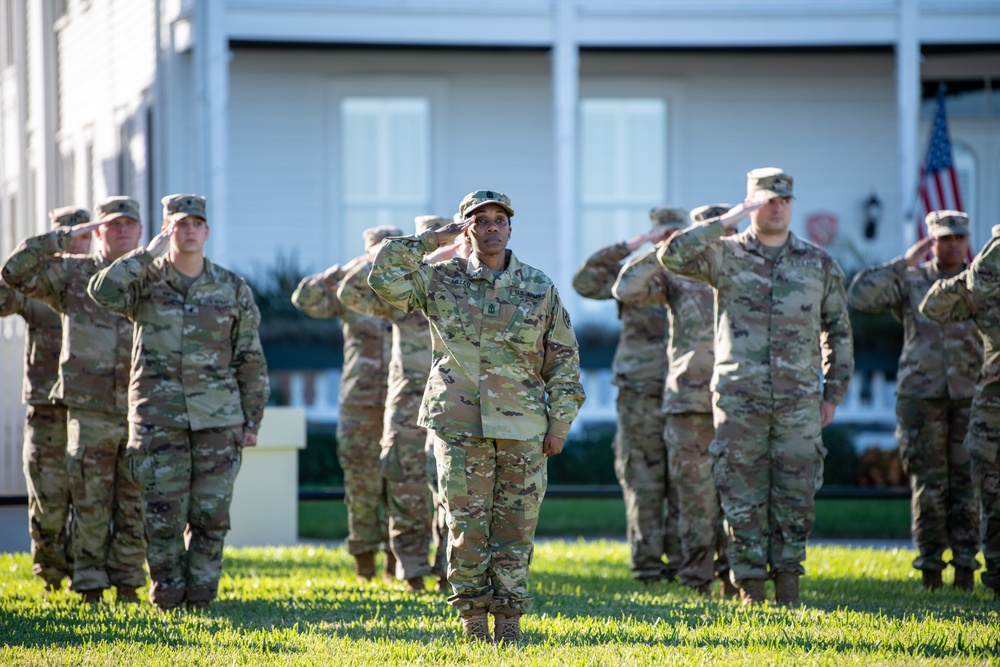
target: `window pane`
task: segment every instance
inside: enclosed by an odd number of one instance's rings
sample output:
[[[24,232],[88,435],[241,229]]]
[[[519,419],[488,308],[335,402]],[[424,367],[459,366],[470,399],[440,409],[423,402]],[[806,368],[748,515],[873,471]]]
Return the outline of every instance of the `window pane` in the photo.
[[[395,225],[409,232],[415,216],[426,212],[430,207],[430,103],[428,98],[350,97],[341,101],[341,184],[343,211],[343,241],[348,248],[360,247],[360,235],[364,229],[379,225]]]
[[[581,100],[579,154],[580,204],[579,263],[604,246],[632,237],[649,229],[648,211],[654,206],[666,203],[667,163],[667,104],[665,100],[649,98],[588,98]],[[614,317],[615,309],[614,302],[583,299],[581,305],[588,318],[594,320]]]

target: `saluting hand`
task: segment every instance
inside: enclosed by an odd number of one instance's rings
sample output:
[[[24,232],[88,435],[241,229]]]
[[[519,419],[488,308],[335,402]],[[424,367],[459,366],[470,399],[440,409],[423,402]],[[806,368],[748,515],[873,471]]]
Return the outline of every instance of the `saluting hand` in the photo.
[[[908,249],[904,256],[904,261],[907,266],[912,268],[918,266],[924,259],[930,250],[934,240],[932,237],[928,236],[918,241]]]
[[[171,221],[169,224],[150,240],[146,247],[146,251],[155,257],[160,255],[168,248],[170,238],[175,228],[175,222]]]
[[[70,233],[75,239],[89,234],[103,223],[99,221],[91,221],[74,225],[69,228]]]
[[[435,235],[439,247],[447,244],[466,230],[475,220],[475,216],[471,216],[461,221],[454,221],[436,230]]]
[[[758,201],[747,197],[742,204],[738,204],[725,213],[720,217],[720,221],[725,227],[732,228],[752,212],[761,208],[767,203],[767,200]]]

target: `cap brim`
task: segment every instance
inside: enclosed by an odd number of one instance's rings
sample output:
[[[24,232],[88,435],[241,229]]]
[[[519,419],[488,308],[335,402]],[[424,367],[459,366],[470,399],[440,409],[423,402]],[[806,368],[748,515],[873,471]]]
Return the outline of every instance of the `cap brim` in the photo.
[[[773,198],[785,197],[793,199],[796,197],[789,191],[779,190],[762,190],[756,190],[751,196],[752,199],[756,201],[769,200]]]
[[[116,212],[113,213],[102,215],[97,218],[97,222],[104,224],[104,223],[121,217],[128,218],[137,222],[141,222],[139,217],[137,215],[125,212]]]
[[[187,217],[196,217],[201,219],[207,221],[205,214],[201,212],[185,211],[177,211],[166,216],[166,220],[175,221],[183,219]]]
[[[479,203],[465,210],[464,214],[466,217],[471,213],[487,205],[492,204],[498,205],[507,212],[508,216],[513,217],[514,213],[512,208],[500,201],[494,200],[488,200]]]
[[[946,225],[938,225],[928,234],[933,238],[937,238],[954,235],[959,236],[966,236],[969,234],[968,230]]]

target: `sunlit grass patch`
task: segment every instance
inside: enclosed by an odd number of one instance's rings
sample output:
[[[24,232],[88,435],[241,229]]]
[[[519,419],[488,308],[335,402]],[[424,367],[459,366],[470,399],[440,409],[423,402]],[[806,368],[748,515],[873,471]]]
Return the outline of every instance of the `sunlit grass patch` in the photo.
[[[717,596],[703,597],[676,584],[643,585],[629,578],[627,546],[621,542],[542,540],[536,547],[532,575],[535,610],[522,621],[526,642],[518,648],[468,645],[461,638],[457,617],[437,591],[407,595],[401,582],[356,582],[351,558],[345,549],[311,545],[261,549],[227,549],[220,597],[208,611],[158,613],[147,603],[120,607],[108,592],[105,604],[93,609],[81,607],[68,591],[44,599],[40,580],[31,575],[28,554],[0,554],[0,665],[386,665],[533,665],[551,667],[586,665],[838,665],[842,664],[917,665],[999,664],[1000,654],[1000,606],[980,584],[971,596],[947,587],[935,593],[925,592],[911,564],[914,554],[909,550],[812,546],[802,587],[802,605],[791,609],[768,604],[751,610]]]

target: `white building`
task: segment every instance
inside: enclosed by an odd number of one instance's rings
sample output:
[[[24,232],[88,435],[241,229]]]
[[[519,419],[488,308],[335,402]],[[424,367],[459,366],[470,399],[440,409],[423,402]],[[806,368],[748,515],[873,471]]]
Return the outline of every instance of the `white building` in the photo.
[[[149,226],[158,226],[158,199],[167,192],[194,191],[209,196],[212,258],[236,270],[252,275],[291,255],[309,272],[359,253],[361,229],[378,223],[406,225],[416,213],[450,214],[467,191],[489,187],[509,194],[517,211],[512,248],[522,258],[555,278],[578,324],[614,319],[608,305],[578,299],[569,286],[573,270],[592,250],[646,229],[648,208],[664,202],[684,206],[741,199],[749,168],[781,165],[797,179],[793,230],[802,235],[835,233],[830,248],[848,269],[898,255],[911,239],[916,180],[938,81],[950,82],[950,126],[976,248],[1000,216],[1000,0],[598,0],[0,0],[0,254],[7,255],[22,237],[46,229],[45,211],[70,202],[88,207],[104,195],[126,193],[140,199]],[[19,481],[21,324],[9,317],[0,327],[0,494]],[[864,234],[873,194],[880,202],[874,237]]]

